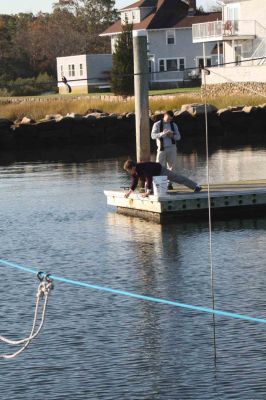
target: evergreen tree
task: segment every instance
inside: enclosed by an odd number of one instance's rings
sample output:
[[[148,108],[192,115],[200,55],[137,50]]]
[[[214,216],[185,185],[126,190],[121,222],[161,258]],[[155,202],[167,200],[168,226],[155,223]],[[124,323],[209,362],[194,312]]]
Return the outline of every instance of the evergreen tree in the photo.
[[[113,65],[111,77],[112,85],[112,89],[113,93],[117,95],[121,95],[130,96],[134,94],[134,73],[133,50],[132,25],[126,23],[123,27],[123,31],[119,36],[116,43],[115,47],[115,51],[113,55]]]

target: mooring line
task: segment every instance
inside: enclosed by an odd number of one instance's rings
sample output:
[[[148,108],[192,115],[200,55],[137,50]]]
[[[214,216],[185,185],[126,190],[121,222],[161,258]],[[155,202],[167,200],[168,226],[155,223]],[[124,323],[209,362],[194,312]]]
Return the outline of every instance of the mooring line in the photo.
[[[193,311],[206,313],[210,314],[214,314],[219,316],[232,318],[246,321],[266,324],[266,319],[249,316],[247,315],[230,312],[199,306],[192,305],[175,301],[149,296],[112,288],[88,283],[80,281],[49,274],[49,276],[52,280],[72,285],[96,290],[137,299],[152,302],[168,305],[180,308],[192,310]],[[0,259],[0,264],[26,272],[36,275],[37,271],[31,268],[26,267],[9,261]]]
[[[206,161],[207,181],[208,203],[208,212],[209,234],[209,258],[210,262],[211,282],[211,287],[212,305],[213,311],[215,308],[215,278],[213,262],[213,256],[212,233],[212,224],[211,201],[210,177],[209,153],[209,134],[208,123],[207,100],[207,91],[206,78],[207,70],[203,70],[204,83],[203,81],[204,87],[204,98],[205,120],[205,130],[206,152]],[[215,365],[217,358],[216,335],[216,327],[215,314],[212,315],[213,321],[213,339],[214,355],[214,359]]]

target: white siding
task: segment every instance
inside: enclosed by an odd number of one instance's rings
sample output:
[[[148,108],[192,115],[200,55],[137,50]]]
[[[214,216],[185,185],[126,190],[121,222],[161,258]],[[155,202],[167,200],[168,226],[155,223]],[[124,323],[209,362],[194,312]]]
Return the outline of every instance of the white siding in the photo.
[[[254,20],[258,22],[266,28],[266,1],[264,0],[249,0],[240,3],[240,12],[239,19],[242,20]]]
[[[266,82],[266,64],[261,66],[245,66],[233,67],[219,68],[219,70],[213,70],[219,72],[219,76],[211,72],[210,75],[206,75],[206,84],[212,84],[227,83],[231,81],[236,82],[243,82],[241,83],[250,82]]]
[[[92,85],[96,83],[100,83],[101,85],[102,80],[98,78],[106,78],[106,71],[110,71],[112,67],[112,54],[93,54],[91,55],[82,55],[65,57],[61,57],[57,58],[57,78],[59,82],[62,80],[62,76],[61,72],[63,71],[67,81],[73,81],[69,82],[72,88],[81,86]],[[60,87],[64,87],[64,83],[59,83],[58,86]],[[72,70],[76,71],[74,77],[73,75]]]
[[[62,71],[67,80],[71,80],[86,79],[87,77],[87,68],[86,55],[76,55],[78,56],[61,57],[57,58],[57,75],[58,81],[62,81]],[[80,85],[79,81],[75,82],[73,82],[73,86]],[[82,65],[83,67],[83,72],[82,77],[80,74],[81,70],[80,66]],[[74,70],[74,74],[73,76],[73,72]]]
[[[236,1],[226,5],[224,11],[224,20],[230,19],[229,16],[229,11],[228,10],[233,7],[237,7],[239,8],[239,12],[238,19],[241,21],[245,21],[247,20],[252,21],[256,21],[260,24],[266,29],[266,1],[264,0],[247,0],[245,1]],[[260,37],[260,31],[258,28],[257,33]]]
[[[131,24],[132,23],[138,23],[142,21],[146,16],[150,14],[153,9],[154,8],[140,8],[142,9],[137,8],[135,9],[131,9],[122,11],[121,14],[121,21],[123,25],[126,21]]]

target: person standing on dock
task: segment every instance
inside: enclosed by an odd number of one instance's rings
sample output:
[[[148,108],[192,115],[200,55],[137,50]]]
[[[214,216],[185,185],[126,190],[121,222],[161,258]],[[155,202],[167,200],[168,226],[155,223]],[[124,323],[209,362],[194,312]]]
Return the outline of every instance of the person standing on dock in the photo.
[[[177,125],[173,121],[174,116],[173,111],[166,111],[164,114],[163,119],[154,123],[151,134],[152,139],[156,140],[157,144],[157,154],[156,161],[164,167],[166,167],[173,172],[176,168],[177,156],[176,142],[180,140],[181,136]],[[174,189],[170,180],[168,183],[168,190]]]
[[[170,181],[186,186],[191,189],[195,192],[200,192],[202,188],[195,182],[185,177],[186,176],[179,175],[168,169],[164,167],[159,163],[155,162],[144,162],[136,163],[131,160],[127,160],[124,165],[124,169],[128,172],[131,177],[131,184],[130,189],[125,195],[126,199],[131,194],[132,194],[137,187],[139,180],[145,183],[146,189],[146,193],[141,196],[144,197],[148,197],[152,192],[152,188],[153,176],[167,176]]]

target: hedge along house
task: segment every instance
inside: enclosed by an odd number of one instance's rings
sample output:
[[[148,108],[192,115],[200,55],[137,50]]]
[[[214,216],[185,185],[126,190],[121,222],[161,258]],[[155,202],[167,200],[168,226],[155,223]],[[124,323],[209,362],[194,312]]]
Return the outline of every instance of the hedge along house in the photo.
[[[231,87],[233,82],[239,83],[251,83],[253,87],[260,89],[263,87],[266,92],[266,0],[223,0],[222,4],[223,8],[221,21],[210,21],[203,23],[198,23],[193,25],[193,43],[207,45],[214,42],[222,49],[224,60],[228,64],[218,69],[214,68],[210,68],[211,74],[206,76],[206,81],[208,85],[217,84],[222,84],[230,82]]]
[[[110,75],[112,67],[112,54],[89,54],[85,55],[80,55],[64,57],[57,57],[57,76],[59,92],[61,94],[70,92],[75,93],[86,93],[98,90],[105,90],[110,88]],[[63,76],[66,79],[64,84],[62,81]]]
[[[142,0],[121,9],[121,18],[100,35],[103,36],[109,36],[111,40],[112,53],[115,51],[115,46],[118,36],[122,31],[122,26],[127,22],[133,24],[133,30],[143,29],[147,31],[149,67],[150,75],[150,88],[166,88],[182,86],[187,82],[191,81],[194,77],[198,77],[198,67],[203,66],[203,61],[202,44],[192,44],[192,25],[198,23],[221,20],[222,15],[218,12],[208,13],[199,12],[196,7],[196,0]],[[206,47],[206,59],[209,64],[217,62],[217,56],[214,43],[209,43]],[[188,72],[186,68],[192,68]]]

